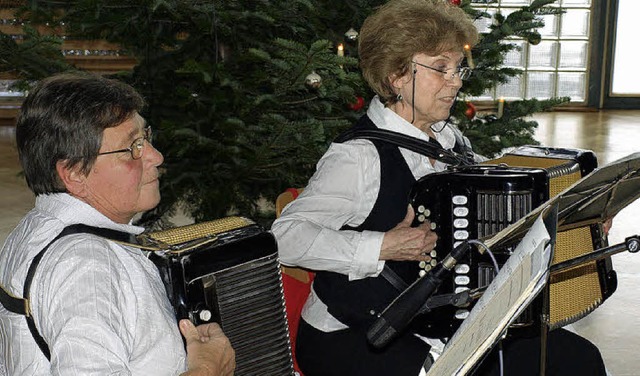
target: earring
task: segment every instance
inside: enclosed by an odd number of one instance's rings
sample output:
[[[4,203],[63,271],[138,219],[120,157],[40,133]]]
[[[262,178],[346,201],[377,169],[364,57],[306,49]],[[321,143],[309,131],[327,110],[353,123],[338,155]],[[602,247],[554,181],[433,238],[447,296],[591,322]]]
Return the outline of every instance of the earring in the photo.
[[[402,94],[399,93],[398,95],[397,93],[396,100],[399,102],[403,100],[403,98]]]

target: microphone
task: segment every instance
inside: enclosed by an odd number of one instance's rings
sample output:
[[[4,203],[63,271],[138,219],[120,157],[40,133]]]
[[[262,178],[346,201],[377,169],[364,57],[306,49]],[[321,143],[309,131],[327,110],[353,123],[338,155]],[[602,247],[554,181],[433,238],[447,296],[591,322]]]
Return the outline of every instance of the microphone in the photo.
[[[367,332],[367,338],[370,344],[379,349],[384,347],[402,331],[418,313],[427,300],[436,290],[445,278],[457,263],[466,253],[470,247],[468,242],[464,241],[456,247],[437,265],[423,276],[415,281],[387,306]]]

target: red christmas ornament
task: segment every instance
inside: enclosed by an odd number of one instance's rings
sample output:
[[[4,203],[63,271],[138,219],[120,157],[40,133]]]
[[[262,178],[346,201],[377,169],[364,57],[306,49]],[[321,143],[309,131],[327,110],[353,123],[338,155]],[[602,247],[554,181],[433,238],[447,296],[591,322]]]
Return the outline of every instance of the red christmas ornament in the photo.
[[[470,120],[471,120],[475,117],[476,113],[476,109],[474,105],[470,102],[466,102],[466,109],[464,113],[466,117]]]
[[[354,110],[352,111],[357,111],[361,110],[364,106],[365,102],[363,97],[357,96],[354,102],[348,104],[349,109]]]
[[[458,6],[460,6],[461,2],[461,0],[450,0],[451,4]]]

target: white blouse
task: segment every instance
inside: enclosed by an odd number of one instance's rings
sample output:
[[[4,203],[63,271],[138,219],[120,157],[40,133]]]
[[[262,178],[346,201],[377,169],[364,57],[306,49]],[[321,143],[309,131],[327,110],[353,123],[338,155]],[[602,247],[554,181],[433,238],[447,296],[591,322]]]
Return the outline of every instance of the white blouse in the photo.
[[[375,276],[381,272],[384,264],[379,258],[384,233],[372,231],[339,231],[345,225],[356,227],[363,223],[371,211],[379,193],[380,175],[380,160],[375,146],[368,140],[356,139],[341,143],[333,143],[318,163],[316,171],[301,195],[287,206],[280,217],[273,223],[272,230],[278,242],[280,260],[284,265],[299,266],[315,270],[324,270],[345,274],[352,280]],[[425,140],[429,139],[428,135],[387,108],[375,97],[366,113],[377,127]],[[335,331],[346,327],[327,312],[327,308],[313,290],[304,307],[302,317],[310,324],[322,331]],[[401,148],[401,153],[416,179],[433,172],[443,171],[447,164],[437,161],[432,165],[426,156]],[[455,136],[453,131],[442,123],[434,125],[434,129],[443,131],[435,133],[437,140],[448,150],[455,145]]]

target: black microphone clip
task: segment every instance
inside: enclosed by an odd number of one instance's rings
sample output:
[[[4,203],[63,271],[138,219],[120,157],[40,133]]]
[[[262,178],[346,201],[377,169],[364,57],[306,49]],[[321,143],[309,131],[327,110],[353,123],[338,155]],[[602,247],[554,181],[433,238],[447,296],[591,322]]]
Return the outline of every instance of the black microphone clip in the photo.
[[[453,249],[445,258],[432,269],[423,276],[415,281],[388,305],[369,329],[367,333],[367,338],[370,344],[377,348],[383,348],[403,330],[404,330],[413,319],[420,311],[429,298],[433,295],[443,280],[466,253],[470,247],[468,242],[464,241]]]

